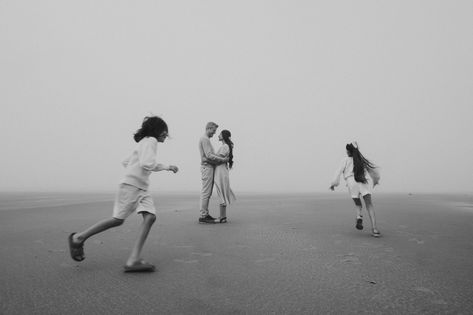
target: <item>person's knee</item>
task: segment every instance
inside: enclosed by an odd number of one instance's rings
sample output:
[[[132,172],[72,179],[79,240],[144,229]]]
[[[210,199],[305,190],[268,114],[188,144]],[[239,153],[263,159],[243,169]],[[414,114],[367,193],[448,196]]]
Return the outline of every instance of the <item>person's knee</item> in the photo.
[[[212,194],[212,189],[203,189],[201,192],[201,197],[204,198],[209,198]]]
[[[204,195],[205,194],[201,195],[201,203],[204,202],[202,203],[206,203],[210,202],[211,196],[211,194],[206,194]]]
[[[123,219],[113,218],[114,226],[119,226],[123,224],[125,220]]]
[[[144,216],[144,218],[145,222],[146,222],[151,225],[152,224],[156,221],[156,215],[154,214],[149,213],[145,213]]]

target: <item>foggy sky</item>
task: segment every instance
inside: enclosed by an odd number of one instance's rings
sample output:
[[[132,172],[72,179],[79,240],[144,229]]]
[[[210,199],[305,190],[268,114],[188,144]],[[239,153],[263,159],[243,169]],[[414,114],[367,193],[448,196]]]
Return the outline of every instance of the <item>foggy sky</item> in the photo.
[[[46,1],[0,1],[0,142],[0,190],[114,190],[123,174],[121,162],[134,148],[133,135],[145,115],[157,113],[167,121],[172,139],[158,146],[158,161],[179,166],[180,173],[160,172],[151,176],[151,191],[200,191],[200,180],[198,141],[208,120],[233,133],[235,165],[230,174],[233,191],[326,192],[334,173],[345,153],[345,143],[357,140],[362,153],[381,168],[381,192],[472,192],[473,112],[473,1],[65,1]],[[219,144],[215,136],[212,140],[217,150]],[[346,191],[343,182],[338,190]]]

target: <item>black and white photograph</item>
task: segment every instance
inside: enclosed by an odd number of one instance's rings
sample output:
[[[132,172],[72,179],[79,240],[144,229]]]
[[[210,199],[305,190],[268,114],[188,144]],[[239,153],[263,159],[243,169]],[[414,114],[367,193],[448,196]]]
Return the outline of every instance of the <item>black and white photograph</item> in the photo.
[[[0,0],[0,287],[0,315],[151,314],[472,314],[473,301],[473,0],[356,1],[262,0],[220,1]]]

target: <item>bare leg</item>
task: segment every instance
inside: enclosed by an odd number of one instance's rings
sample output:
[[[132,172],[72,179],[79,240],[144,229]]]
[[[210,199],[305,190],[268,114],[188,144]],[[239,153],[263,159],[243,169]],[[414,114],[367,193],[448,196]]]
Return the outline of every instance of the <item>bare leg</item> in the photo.
[[[363,225],[362,214],[361,215],[362,209],[362,204],[360,198],[353,198],[353,200],[356,206],[357,215],[356,218],[356,226],[355,224],[356,229],[361,230],[363,229]]]
[[[353,200],[356,206],[357,216],[357,218],[361,218],[362,216],[362,204],[360,198],[353,198]]]
[[[153,224],[156,220],[156,216],[153,214],[147,212],[143,212],[143,222],[137,239],[130,255],[126,263],[127,266],[131,266],[136,262],[140,261],[141,253],[144,244],[146,240],[150,230]]]
[[[73,242],[77,244],[85,242],[88,238],[94,235],[109,229],[115,227],[119,226],[123,224],[124,220],[115,218],[111,218],[105,219],[95,224],[84,231],[79,233],[75,233],[73,237]]]
[[[373,233],[379,233],[379,231],[377,229],[376,220],[372,202],[370,193],[369,195],[368,193],[367,195],[363,196],[363,198],[365,202],[366,208],[370,218],[372,229]]]
[[[226,223],[226,205],[224,204],[220,204],[220,213],[219,220],[221,223],[225,223],[223,221],[224,219]]]

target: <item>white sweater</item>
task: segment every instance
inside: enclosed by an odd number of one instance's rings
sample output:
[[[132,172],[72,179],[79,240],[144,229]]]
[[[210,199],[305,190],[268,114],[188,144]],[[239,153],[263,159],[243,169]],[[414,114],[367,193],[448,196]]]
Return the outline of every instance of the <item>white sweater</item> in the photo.
[[[339,167],[336,172],[331,184],[331,185],[335,187],[339,185],[340,181],[340,177],[343,173],[343,177],[345,181],[349,176],[354,176],[354,171],[353,173],[354,168],[353,159],[354,158],[346,156],[341,162]],[[378,184],[380,179],[380,177],[379,172],[375,169],[365,169],[365,178],[367,174],[372,178],[373,182],[374,185]]]
[[[147,190],[149,186],[149,177],[151,173],[163,170],[169,170],[169,166],[157,163],[157,148],[158,142],[156,138],[152,137],[146,137],[138,142],[131,155],[121,163],[126,168],[124,177],[121,182],[127,184],[132,185],[143,190]]]

